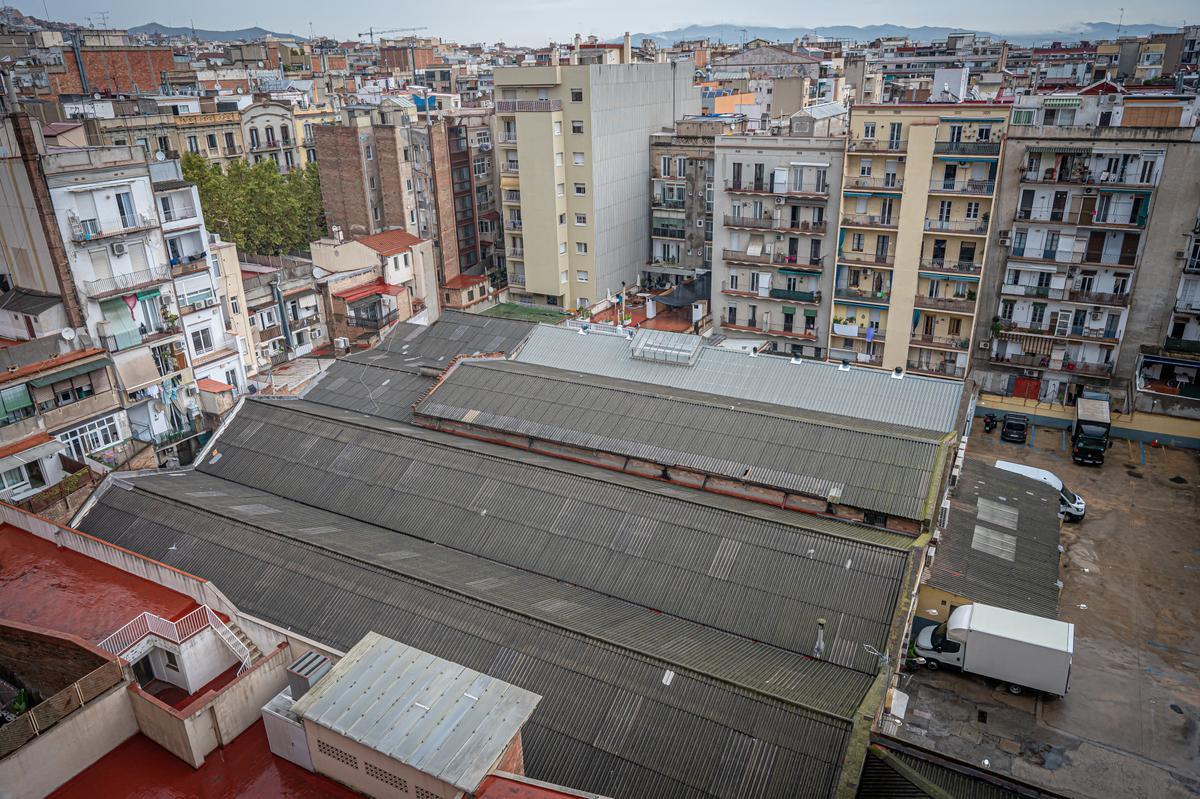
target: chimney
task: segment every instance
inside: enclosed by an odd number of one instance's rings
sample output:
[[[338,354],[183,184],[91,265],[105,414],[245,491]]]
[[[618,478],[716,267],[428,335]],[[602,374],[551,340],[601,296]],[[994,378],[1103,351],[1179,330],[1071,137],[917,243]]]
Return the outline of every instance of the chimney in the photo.
[[[570,58],[570,65],[578,65],[582,39],[580,34],[576,33],[574,36],[573,46]]]
[[[622,64],[628,64],[632,63],[631,40],[631,34],[627,30],[624,34],[622,52]]]

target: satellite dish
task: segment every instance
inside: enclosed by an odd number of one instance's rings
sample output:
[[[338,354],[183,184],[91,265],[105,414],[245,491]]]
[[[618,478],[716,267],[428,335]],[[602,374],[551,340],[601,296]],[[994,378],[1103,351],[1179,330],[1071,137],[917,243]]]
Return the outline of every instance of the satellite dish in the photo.
[[[61,330],[60,335],[63,340],[69,342],[73,341],[76,337],[76,331],[72,328],[66,327]]]
[[[166,160],[166,153],[161,150],[157,150],[154,156],[156,161],[162,162]]]

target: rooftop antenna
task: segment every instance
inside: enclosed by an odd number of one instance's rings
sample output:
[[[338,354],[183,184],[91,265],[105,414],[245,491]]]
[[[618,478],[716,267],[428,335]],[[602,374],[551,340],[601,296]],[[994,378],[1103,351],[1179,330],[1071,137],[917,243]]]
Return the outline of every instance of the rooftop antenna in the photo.
[[[1120,11],[1118,27],[1117,26],[1116,36],[1119,38],[1121,34],[1121,30],[1123,26],[1123,17],[1125,9],[1122,7],[1118,9]]]
[[[107,30],[108,28],[108,22],[110,14],[108,11],[94,11],[95,16],[99,18],[101,23],[101,28]]]

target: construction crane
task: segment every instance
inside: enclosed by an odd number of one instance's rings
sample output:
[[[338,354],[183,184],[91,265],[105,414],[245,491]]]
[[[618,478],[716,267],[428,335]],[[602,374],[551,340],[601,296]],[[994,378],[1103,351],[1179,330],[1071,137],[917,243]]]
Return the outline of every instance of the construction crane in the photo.
[[[370,44],[374,45],[374,38],[376,34],[380,34],[408,32],[427,30],[428,28],[424,26],[418,27],[395,28],[389,29],[377,29],[371,28],[366,32],[359,32],[357,37],[368,36]]]

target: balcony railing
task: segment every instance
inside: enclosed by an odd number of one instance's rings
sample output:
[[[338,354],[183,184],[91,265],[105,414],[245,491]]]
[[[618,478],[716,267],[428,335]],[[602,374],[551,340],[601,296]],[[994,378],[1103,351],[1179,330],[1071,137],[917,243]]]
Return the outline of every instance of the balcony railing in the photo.
[[[1069,290],[1066,298],[1070,301],[1095,305],[1103,305],[1125,307],[1129,302],[1129,294],[1122,294],[1075,290]],[[1199,311],[1200,303],[1197,303]]]
[[[914,335],[910,340],[913,345],[960,350],[967,350],[969,346],[969,338],[957,337]]]
[[[68,216],[72,240],[78,242],[88,241],[130,233],[158,226],[158,221],[156,217],[143,213],[137,213],[115,218],[97,219],[99,218],[80,219],[72,215]]]
[[[832,332],[835,336],[866,339],[869,331],[871,331],[871,341],[885,341],[885,331],[883,327],[878,327],[872,328],[868,326],[861,326],[854,324],[841,323],[835,321],[832,325]]]
[[[184,207],[173,207],[162,210],[162,217],[163,221],[168,223],[181,221],[197,217],[196,209],[190,206]]]
[[[890,253],[882,256],[876,254],[864,252],[852,252],[846,253],[844,252],[839,254],[838,258],[839,262],[855,266],[868,268],[877,267],[893,268],[894,264],[894,254]]]
[[[371,316],[354,314],[338,315],[334,316],[351,327],[373,330],[379,330],[398,320],[398,311],[394,310],[386,314],[379,316]]]
[[[856,138],[849,141],[849,150],[853,152],[903,152],[906,148],[907,142],[903,140],[891,139],[866,139]]]
[[[945,362],[939,364],[912,362],[908,362],[907,369],[915,373],[947,377],[962,378],[965,374],[965,367],[959,367],[949,363]]]
[[[843,190],[854,189],[865,189],[902,190],[904,180],[893,173],[888,173],[881,177],[861,176],[847,178],[843,185]]]
[[[847,226],[866,227],[887,228],[894,229],[898,227],[898,218],[894,216],[886,216],[871,214],[845,214],[842,218],[842,224]]]
[[[658,197],[654,197],[651,201],[651,207],[655,209],[680,210],[684,209],[686,204],[684,199],[670,199]]]
[[[970,261],[948,261],[944,259],[932,258],[921,259],[920,266],[922,270],[949,274],[968,275],[976,275],[980,274],[982,267],[981,263]]]
[[[771,262],[776,265],[787,266],[793,266],[818,269],[823,267],[824,257],[816,257],[795,255],[779,252],[772,254]]]
[[[1064,209],[1045,209],[1019,208],[1014,218],[1018,221],[1057,223],[1069,225],[1076,225],[1084,223],[1089,217],[1078,211],[1068,211]]]
[[[1178,299],[1175,304],[1175,308],[1176,312],[1193,314],[1200,313],[1200,298],[1191,298],[1187,299]]]
[[[724,225],[734,227],[742,227],[758,229],[771,229],[775,226],[776,221],[773,217],[767,216],[761,217],[739,216],[726,214],[724,217]]]
[[[933,192],[990,195],[994,192],[995,184],[993,180],[944,180],[931,180],[929,191]]]
[[[947,142],[939,141],[934,143],[934,154],[977,155],[988,156],[999,155],[1001,146],[1000,142],[983,141],[969,142]]]
[[[982,220],[942,220],[925,218],[925,230],[978,235],[984,235],[987,231],[987,222]]]
[[[1200,340],[1195,340],[1172,337],[1167,337],[1165,341],[1165,349],[1169,351],[1200,354]]]
[[[814,234],[823,234],[827,231],[827,226],[825,221],[816,222],[812,221],[800,221],[794,222],[790,219],[784,218],[778,220],[775,227],[779,230],[789,232],[794,232]]]
[[[1187,260],[1184,265],[1184,272],[1193,274],[1200,273],[1200,257],[1192,257]]]
[[[91,299],[99,299],[110,296],[130,293],[138,289],[169,281],[172,276],[168,266],[155,266],[148,269],[85,282],[84,291]]]
[[[519,162],[504,162],[501,166],[500,171],[505,174],[519,174]]]
[[[560,99],[548,99],[544,100],[500,100],[495,103],[497,113],[502,114],[528,112],[550,112],[561,111],[562,103]]]
[[[974,313],[975,305],[975,300],[964,297],[933,297],[918,295],[914,301],[914,305],[919,308],[970,314]]]
[[[890,290],[871,291],[863,290],[858,288],[843,287],[835,289],[834,296],[838,299],[861,301],[885,304],[890,301]]]
[[[772,257],[770,253],[751,254],[745,251],[725,249],[722,252],[722,256],[725,260],[734,261],[756,264],[771,264]]]
[[[652,227],[652,237],[675,239],[681,240],[685,238],[685,231],[681,228],[657,227]]]
[[[521,196],[520,191],[514,190],[503,190],[503,202],[508,203],[521,203]]]
[[[821,302],[821,291],[808,291],[790,290],[783,288],[771,288],[769,291],[769,296],[774,299],[794,301],[799,303],[818,304]]]
[[[518,142],[516,133],[504,131],[499,134],[498,141],[502,144],[517,144]]]
[[[1001,289],[1001,294],[1012,296],[1019,296],[1058,300],[1066,299],[1066,290],[1062,288],[1054,288],[1047,286],[1041,286],[1025,284],[1004,283]]]
[[[519,231],[523,229],[523,220],[519,219],[510,219],[505,221],[505,226],[506,230]]]
[[[1046,168],[1040,171],[1036,170],[1022,170],[1022,182],[1076,185],[1111,186],[1138,186],[1151,187],[1155,185],[1153,181],[1144,181],[1121,174],[1110,175],[1102,178],[1097,176],[1088,170],[1075,173],[1066,173],[1050,168]]]

